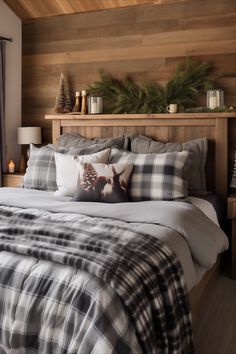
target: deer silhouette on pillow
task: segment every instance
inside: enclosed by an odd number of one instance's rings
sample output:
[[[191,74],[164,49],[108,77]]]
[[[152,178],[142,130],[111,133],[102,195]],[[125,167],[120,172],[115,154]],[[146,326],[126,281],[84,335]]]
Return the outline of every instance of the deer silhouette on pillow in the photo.
[[[79,170],[79,175],[78,188],[73,200],[80,201],[91,201],[111,203],[123,202],[127,202],[128,200],[127,188],[129,176],[130,176],[133,166],[131,165],[123,165],[117,164],[111,165],[107,165],[95,163],[86,163],[80,165]]]

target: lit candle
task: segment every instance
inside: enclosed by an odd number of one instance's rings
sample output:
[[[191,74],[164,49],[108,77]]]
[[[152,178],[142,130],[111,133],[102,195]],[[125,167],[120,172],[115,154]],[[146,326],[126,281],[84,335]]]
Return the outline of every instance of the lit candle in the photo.
[[[13,160],[10,160],[8,166],[9,173],[14,173],[15,171],[15,164]]]

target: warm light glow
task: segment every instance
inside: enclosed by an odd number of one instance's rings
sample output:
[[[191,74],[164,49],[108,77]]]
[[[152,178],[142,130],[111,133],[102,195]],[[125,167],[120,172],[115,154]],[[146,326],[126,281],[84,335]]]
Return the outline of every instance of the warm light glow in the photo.
[[[10,160],[8,165],[8,169],[9,173],[14,173],[15,171],[15,164],[13,160]]]

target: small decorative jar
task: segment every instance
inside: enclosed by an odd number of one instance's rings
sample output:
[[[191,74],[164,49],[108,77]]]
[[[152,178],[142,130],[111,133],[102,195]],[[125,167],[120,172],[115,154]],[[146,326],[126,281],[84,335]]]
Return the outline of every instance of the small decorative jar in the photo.
[[[222,89],[218,89],[216,90],[208,90],[207,93],[207,108],[212,109],[218,108],[224,106],[224,92]]]
[[[102,114],[103,112],[103,98],[99,96],[89,96],[88,99],[88,113],[91,114]]]

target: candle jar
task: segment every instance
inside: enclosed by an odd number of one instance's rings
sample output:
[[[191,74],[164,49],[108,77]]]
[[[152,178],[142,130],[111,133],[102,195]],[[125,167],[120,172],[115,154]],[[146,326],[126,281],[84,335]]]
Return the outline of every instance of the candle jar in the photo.
[[[208,90],[207,93],[207,108],[212,109],[218,108],[224,106],[224,91],[220,89],[218,91],[218,89],[216,90]]]
[[[8,169],[9,173],[14,173],[15,171],[15,164],[13,160],[10,160],[8,165]]]
[[[99,96],[89,96],[88,99],[88,113],[91,114],[102,114],[103,112],[103,98]]]

